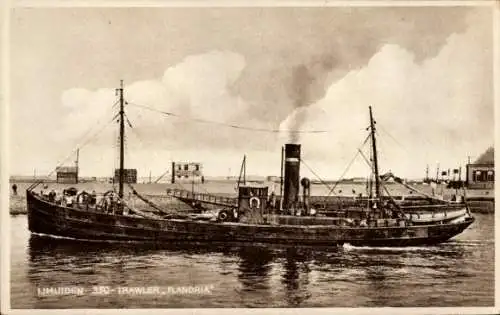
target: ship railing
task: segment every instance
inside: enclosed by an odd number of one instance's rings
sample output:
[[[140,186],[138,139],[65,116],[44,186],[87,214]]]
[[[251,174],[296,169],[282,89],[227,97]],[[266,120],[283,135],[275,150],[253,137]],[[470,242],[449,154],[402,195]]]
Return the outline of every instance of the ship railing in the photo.
[[[215,195],[206,193],[202,193],[192,192],[187,190],[175,189],[167,189],[167,195],[170,196],[190,200],[196,202],[196,201],[200,202],[226,206],[237,206],[237,199],[229,197]]]
[[[402,206],[401,208],[404,210],[410,210],[408,211],[415,210],[438,211],[446,210],[463,208],[465,205],[462,203],[457,203],[455,204],[450,204],[430,205],[420,205]]]

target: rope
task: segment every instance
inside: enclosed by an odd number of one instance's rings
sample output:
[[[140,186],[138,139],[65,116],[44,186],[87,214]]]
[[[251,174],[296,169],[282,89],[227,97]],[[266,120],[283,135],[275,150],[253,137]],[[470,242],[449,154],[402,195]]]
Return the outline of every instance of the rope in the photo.
[[[135,138],[139,141],[142,146],[144,146],[144,142],[142,141],[141,137],[137,131],[133,127],[127,116],[127,121],[131,131]],[[183,185],[176,181],[177,186],[184,190],[188,190]],[[155,183],[157,182],[168,173],[168,169],[166,172],[155,181]],[[205,192],[210,193],[204,188],[202,188]],[[199,187],[196,182],[197,187]]]
[[[388,136],[398,145],[404,150],[408,153],[410,153],[409,152],[405,146],[403,145],[398,141],[397,141],[395,137],[394,137],[388,132],[385,129],[382,125],[378,124],[378,125],[382,131],[384,133]]]
[[[382,184],[382,187],[393,202],[393,203],[399,211],[403,214],[405,214],[405,213],[401,208],[395,201],[395,200],[389,192],[385,185]]]
[[[144,197],[136,191],[134,187],[129,183],[127,183],[129,187],[132,191],[134,195],[135,195],[144,202],[160,212],[166,214],[171,214],[162,209],[152,202]]]
[[[330,186],[317,175],[318,174],[314,172],[305,162],[302,158],[300,160],[308,169],[313,175],[317,177],[317,178],[322,184],[328,188],[330,188]]]
[[[358,151],[360,153],[364,160],[370,168],[372,171],[373,169],[373,167],[372,163],[370,163],[366,156],[364,154],[359,148]]]
[[[450,202],[440,199],[434,197],[423,192],[419,191],[412,187],[402,182],[398,182],[398,183],[411,190],[424,196],[433,200],[439,201],[443,203],[449,204]]]
[[[117,196],[116,198],[121,201],[121,203],[131,211],[143,217],[151,219],[160,219],[162,218],[158,216],[153,214],[147,214],[144,212],[134,208],[127,204],[127,202],[121,198],[120,198]]]
[[[50,172],[45,176],[50,176],[55,172],[56,172],[57,168],[61,166],[80,149],[84,147],[88,144],[109,125],[115,120],[118,115],[116,115],[109,121],[90,138],[82,144],[78,146],[66,157],[60,162],[55,166],[57,167]],[[43,180],[39,180],[29,186],[27,190],[30,191],[37,187],[39,184],[43,183]],[[93,127],[89,130],[91,130],[95,127]],[[86,135],[89,133],[87,131]]]
[[[431,199],[446,203],[450,203],[443,200],[439,199],[438,199],[423,192],[419,191],[412,187],[406,184],[399,178],[391,174],[391,177],[393,177],[397,183],[409,189],[426,197]],[[363,157],[365,161],[368,165],[371,165],[364,154],[360,151],[359,151]]]
[[[412,187],[404,183],[400,178],[395,176],[391,173],[387,176],[390,178],[391,177],[395,179],[395,182],[415,192],[433,200],[436,200],[444,203],[448,203],[449,205],[449,202],[439,199],[427,194]],[[361,152],[362,155],[366,162],[369,163],[366,158]],[[381,177],[380,180],[381,178],[382,181],[387,180]]]
[[[127,103],[133,106],[142,108],[168,116],[176,117],[177,118],[190,120],[196,122],[217,125],[226,127],[231,128],[243,130],[263,132],[276,133],[284,132],[291,133],[304,134],[308,134],[327,133],[331,131],[326,130],[287,130],[273,129],[257,128],[232,124],[209,120],[197,118],[187,118],[177,114],[170,112],[160,110],[150,107],[138,104],[132,103]]]
[[[353,158],[350,162],[346,168],[343,173],[332,188],[331,188],[329,192],[325,198],[325,203],[326,201],[326,197],[330,196],[334,190],[338,185],[350,168],[354,162],[361,148],[365,145],[369,138],[369,135],[368,135],[363,142],[363,144],[358,148],[356,153]]]
[[[372,173],[372,176],[370,176],[370,180],[369,185],[370,183],[369,192],[368,190],[370,197],[372,194],[373,187],[372,184],[372,179],[374,171],[373,168],[374,167],[373,165],[364,154],[360,149],[359,152],[363,158],[364,160],[370,168]],[[380,176],[379,177],[380,179]]]

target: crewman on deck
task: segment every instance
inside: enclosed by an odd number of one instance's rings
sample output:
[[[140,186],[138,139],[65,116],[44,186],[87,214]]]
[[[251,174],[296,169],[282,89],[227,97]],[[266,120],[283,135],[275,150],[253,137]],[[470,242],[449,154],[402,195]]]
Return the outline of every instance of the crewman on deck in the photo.
[[[271,192],[271,193],[269,197],[268,205],[273,209],[277,208],[276,207],[276,197],[274,193],[275,192]]]
[[[317,212],[317,210],[316,209],[311,207],[310,210],[310,215],[312,216],[316,216]]]
[[[41,191],[40,190],[40,195],[43,197],[47,196],[46,195],[46,190],[48,189],[48,185],[44,185]]]
[[[107,213],[111,213],[110,214],[114,213],[115,201],[114,195],[112,192],[109,196],[108,202],[109,201],[108,205],[107,209],[108,207]]]
[[[118,198],[117,198],[115,206],[116,206],[115,209],[115,214],[119,215],[123,215],[123,207],[122,200]]]
[[[97,200],[97,195],[95,191],[96,190],[93,190],[90,196],[90,205],[95,205]]]
[[[13,195],[17,195],[17,185],[14,183],[12,186]]]
[[[63,201],[63,196],[59,195],[56,191],[55,194],[55,200],[54,200],[56,204],[61,205]]]
[[[107,210],[109,206],[109,201],[107,197],[106,196],[102,196],[101,198],[102,206],[102,211],[105,213],[107,213]]]
[[[50,202],[55,202],[56,194],[55,190],[53,189],[49,192],[48,197]]]
[[[65,202],[67,207],[73,207],[74,203],[74,197],[69,195],[66,195],[65,198]]]

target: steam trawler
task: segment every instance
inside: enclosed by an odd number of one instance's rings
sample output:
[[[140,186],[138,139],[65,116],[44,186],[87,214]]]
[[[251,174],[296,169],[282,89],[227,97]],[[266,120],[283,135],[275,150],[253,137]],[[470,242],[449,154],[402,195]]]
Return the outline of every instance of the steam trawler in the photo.
[[[116,195],[112,204],[92,203],[81,193],[76,197],[77,202],[69,206],[50,200],[35,192],[36,183],[26,190],[29,230],[33,233],[83,240],[132,241],[152,243],[160,245],[175,242],[257,243],[293,243],[299,245],[310,245],[335,246],[347,243],[354,246],[411,246],[436,244],[447,240],[461,233],[474,222],[466,203],[454,205],[454,209],[446,208],[426,214],[408,213],[396,203],[383,197],[381,193],[383,176],[379,176],[378,169],[375,130],[375,125],[370,106],[370,129],[375,181],[374,194],[361,209],[352,212],[357,216],[349,215],[349,211],[337,216],[321,216],[310,205],[310,182],[307,178],[300,179],[300,144],[286,144],[284,151],[284,193],[277,207],[266,185],[244,184],[238,186],[238,195],[233,204],[229,201],[224,208],[218,210],[215,218],[197,213],[180,213],[158,206],[140,194],[130,185],[132,192],[152,208],[149,212],[142,211],[124,201],[124,104],[123,83],[119,89],[120,157],[119,182],[117,195],[111,190],[103,195]],[[300,199],[300,185],[304,194]]]

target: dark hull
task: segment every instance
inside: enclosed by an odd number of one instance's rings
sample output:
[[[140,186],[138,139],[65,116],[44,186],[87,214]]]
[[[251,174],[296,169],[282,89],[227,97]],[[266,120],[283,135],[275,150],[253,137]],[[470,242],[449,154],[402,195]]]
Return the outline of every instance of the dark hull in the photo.
[[[272,243],[333,246],[348,243],[355,246],[407,246],[430,245],[445,241],[462,232],[473,222],[474,218],[469,218],[464,222],[448,224],[394,227],[349,227],[330,225],[259,225],[239,223],[222,223],[176,219],[150,219],[127,216],[116,215],[59,206],[45,201],[28,191],[27,198],[29,228],[31,232],[85,240],[130,241],[135,241],[160,244],[167,242],[184,241],[226,243]]]

